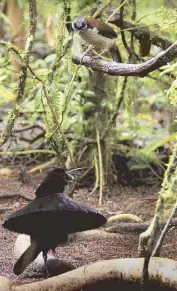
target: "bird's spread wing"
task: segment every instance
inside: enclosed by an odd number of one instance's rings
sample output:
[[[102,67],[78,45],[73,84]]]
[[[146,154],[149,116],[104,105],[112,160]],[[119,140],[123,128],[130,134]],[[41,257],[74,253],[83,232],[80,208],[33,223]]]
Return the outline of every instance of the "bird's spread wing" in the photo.
[[[34,236],[41,235],[46,232],[48,235],[52,235],[54,231],[68,234],[76,232],[99,227],[105,223],[106,219],[99,211],[92,209],[85,205],[79,203],[64,194],[54,194],[40,199],[35,199],[26,206],[21,209],[13,214],[4,222],[3,227],[15,232],[19,233],[23,233]]]

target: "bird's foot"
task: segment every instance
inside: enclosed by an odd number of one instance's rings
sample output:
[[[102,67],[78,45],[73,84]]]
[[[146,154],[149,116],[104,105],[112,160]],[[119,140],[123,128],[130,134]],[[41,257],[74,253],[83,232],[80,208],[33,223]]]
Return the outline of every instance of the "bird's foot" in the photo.
[[[85,55],[85,53],[84,53],[81,55],[80,64],[82,64],[82,61]]]
[[[48,270],[47,264],[45,265],[44,274],[44,278],[47,278],[45,279],[50,278],[50,274]]]
[[[82,61],[84,57],[88,52],[92,50],[94,46],[93,45],[89,45],[88,49],[83,53],[81,57],[80,64],[82,64]]]

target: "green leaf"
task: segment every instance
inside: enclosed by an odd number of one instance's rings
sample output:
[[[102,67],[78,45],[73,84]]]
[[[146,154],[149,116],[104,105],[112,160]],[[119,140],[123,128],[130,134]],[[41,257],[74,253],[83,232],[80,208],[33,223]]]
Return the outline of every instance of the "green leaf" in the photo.
[[[11,101],[15,99],[15,95],[3,85],[1,83],[0,85],[0,105],[9,103]]]

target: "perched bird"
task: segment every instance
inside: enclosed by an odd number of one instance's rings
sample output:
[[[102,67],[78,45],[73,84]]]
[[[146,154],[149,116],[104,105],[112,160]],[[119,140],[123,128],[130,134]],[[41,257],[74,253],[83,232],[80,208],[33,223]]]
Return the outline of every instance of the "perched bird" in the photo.
[[[84,40],[90,45],[94,46],[94,48],[97,52],[97,50],[101,51],[100,55],[109,50],[111,54],[114,61],[118,62],[122,62],[122,59],[119,51],[117,46],[115,44],[117,36],[116,32],[113,30],[114,29],[100,20],[91,18],[86,18],[82,16],[77,16],[74,20],[73,25],[73,29],[78,33],[79,33],[80,37]]]
[[[68,238],[68,234],[101,227],[106,221],[106,219],[99,211],[92,209],[85,205],[77,202],[63,193],[50,193],[48,185],[51,185],[51,181],[48,175],[41,184],[45,185],[48,195],[42,195],[40,191],[36,191],[37,197],[31,202],[28,205],[17,211],[8,217],[3,224],[3,227],[11,231],[29,235],[31,238],[31,244],[18,260],[14,266],[14,273],[17,275],[21,274],[31,262],[35,260],[39,253],[42,251],[47,273],[47,254],[50,249],[54,251],[57,246],[66,243]],[[59,176],[56,175],[51,175],[55,184],[54,180]],[[51,190],[55,192],[55,188]],[[39,189],[46,189],[42,187]],[[47,178],[49,184],[47,184]]]

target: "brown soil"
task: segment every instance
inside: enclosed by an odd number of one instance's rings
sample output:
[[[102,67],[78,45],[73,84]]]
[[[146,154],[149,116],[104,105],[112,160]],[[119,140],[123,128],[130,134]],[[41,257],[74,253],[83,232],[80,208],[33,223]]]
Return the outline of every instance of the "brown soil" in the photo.
[[[92,207],[99,209],[108,217],[117,213],[130,213],[138,215],[144,221],[152,218],[154,212],[157,195],[159,189],[150,189],[148,186],[136,188],[128,187],[119,187],[115,188],[104,195],[103,203],[102,207],[98,205],[98,192],[91,196],[87,189],[80,189],[75,193],[74,197],[77,201],[81,201]],[[126,233],[122,234],[117,234],[114,240],[111,237],[91,239],[84,241],[74,242],[62,247],[58,247],[57,250],[58,257],[63,260],[71,263],[78,267],[98,260],[105,259],[129,257],[137,257],[138,253],[137,249],[138,245],[138,234]],[[4,194],[15,193],[23,194],[32,198],[34,197],[34,191],[43,178],[43,174],[35,174],[26,176],[25,183],[23,183],[16,177],[10,178],[0,177],[0,195]],[[17,278],[12,272],[14,262],[13,253],[13,247],[17,234],[7,231],[0,226],[0,240],[1,244],[0,253],[0,276],[5,276],[16,280]],[[0,221],[2,223],[9,213],[29,203],[22,198],[18,197],[12,198],[0,198]],[[172,229],[168,234],[163,246],[161,256],[177,259],[176,229]],[[3,210],[6,208],[11,208],[11,210]]]

